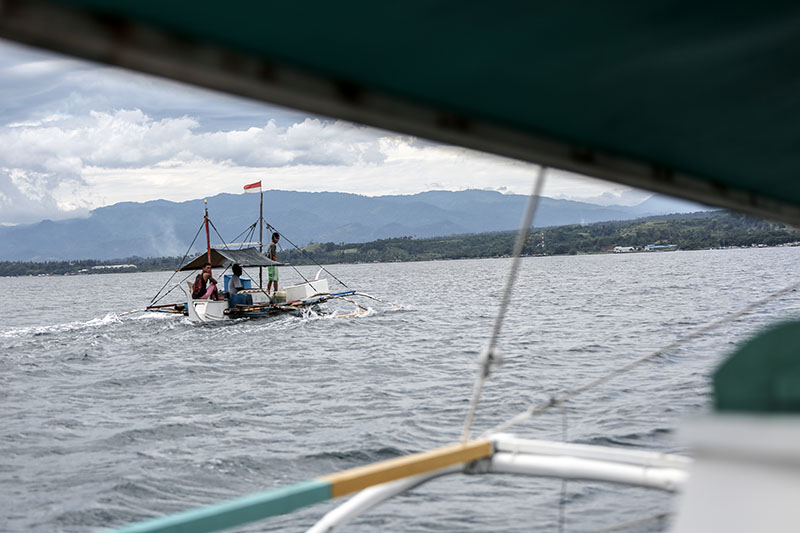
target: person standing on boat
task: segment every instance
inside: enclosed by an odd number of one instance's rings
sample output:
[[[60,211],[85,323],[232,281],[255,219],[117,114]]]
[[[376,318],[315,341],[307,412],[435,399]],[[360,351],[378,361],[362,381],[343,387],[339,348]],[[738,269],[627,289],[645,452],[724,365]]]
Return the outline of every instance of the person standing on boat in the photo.
[[[197,276],[193,285],[192,296],[193,299],[208,299],[217,300],[218,298],[217,282],[211,275],[212,268],[210,263],[206,263],[203,267],[202,272]]]
[[[277,292],[278,288],[278,272],[276,266],[268,266],[268,277],[267,294],[270,294],[270,289],[274,282],[274,292]],[[280,238],[279,233],[275,232],[272,235],[272,241],[268,249],[267,257],[272,260],[277,262],[277,244]]]

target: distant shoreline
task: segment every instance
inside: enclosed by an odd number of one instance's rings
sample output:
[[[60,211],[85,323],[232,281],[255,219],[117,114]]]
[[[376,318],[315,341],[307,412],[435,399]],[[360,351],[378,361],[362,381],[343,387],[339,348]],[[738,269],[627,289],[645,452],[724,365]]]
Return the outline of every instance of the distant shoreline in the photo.
[[[142,269],[138,268],[112,270],[108,269],[100,271],[86,272],[67,272],[63,274],[48,273],[32,274],[20,274],[10,275],[0,274],[0,277],[42,277],[96,275],[127,273],[164,272],[173,272],[174,268],[162,268]],[[453,258],[414,259],[386,261],[374,261],[364,262],[360,261],[325,263],[325,266],[411,262],[457,261],[481,259],[509,259],[510,255],[500,256],[467,257]],[[682,250],[678,248],[671,251],[719,251],[749,249],[762,249],[786,247],[800,247],[800,242],[786,243],[788,244],[744,246],[735,246],[715,248],[703,248]],[[599,251],[597,252],[585,252],[574,254],[523,254],[522,257],[527,258],[534,257],[538,258],[586,255],[624,255],[610,251]],[[660,254],[666,252],[638,250],[629,252],[623,254]],[[305,266],[316,265],[316,263],[307,262],[303,263],[290,263],[295,266]],[[20,262],[0,262],[0,269],[5,264],[15,265]]]
[[[679,219],[664,217],[654,217],[631,221],[562,226],[532,230],[522,251],[524,256],[550,256],[592,254],[661,253],[676,250],[763,248],[781,246],[800,246],[800,229],[735,214],[717,212],[708,216]],[[279,255],[280,260],[295,265],[332,264],[357,264],[510,257],[517,232],[501,232],[419,239],[400,237],[360,243],[311,243],[301,250],[283,250]],[[0,277],[23,276],[90,275],[110,273],[173,271],[179,266],[180,257],[145,258],[130,257],[107,261],[91,260],[57,261],[20,261],[0,262]],[[656,249],[645,250],[649,246]]]

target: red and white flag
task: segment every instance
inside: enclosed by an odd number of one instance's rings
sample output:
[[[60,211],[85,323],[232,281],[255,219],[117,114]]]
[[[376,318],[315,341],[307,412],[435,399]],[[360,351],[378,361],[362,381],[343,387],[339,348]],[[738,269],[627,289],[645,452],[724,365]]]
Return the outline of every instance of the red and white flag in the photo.
[[[259,181],[254,183],[248,184],[244,186],[244,192],[247,193],[260,193],[261,191],[261,181]]]

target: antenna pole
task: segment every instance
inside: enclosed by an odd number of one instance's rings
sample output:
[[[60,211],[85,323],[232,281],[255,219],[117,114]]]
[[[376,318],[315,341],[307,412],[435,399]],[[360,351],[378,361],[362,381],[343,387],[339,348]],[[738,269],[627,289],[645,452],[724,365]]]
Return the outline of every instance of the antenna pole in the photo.
[[[260,200],[259,223],[259,252],[263,252],[263,190],[260,190]],[[263,267],[259,267],[259,288],[263,290]]]
[[[204,221],[206,233],[207,241],[207,261],[211,264],[211,250],[210,243],[209,224],[207,204],[207,199],[204,199]]]

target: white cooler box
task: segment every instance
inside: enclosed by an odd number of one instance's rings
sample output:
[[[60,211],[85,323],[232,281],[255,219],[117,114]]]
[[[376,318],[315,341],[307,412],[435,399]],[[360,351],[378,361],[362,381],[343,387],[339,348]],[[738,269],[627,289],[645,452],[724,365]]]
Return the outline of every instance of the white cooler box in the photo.
[[[286,301],[290,302],[298,300],[305,300],[319,293],[329,293],[329,287],[327,279],[318,279],[292,286],[286,287],[282,290],[286,293]]]

